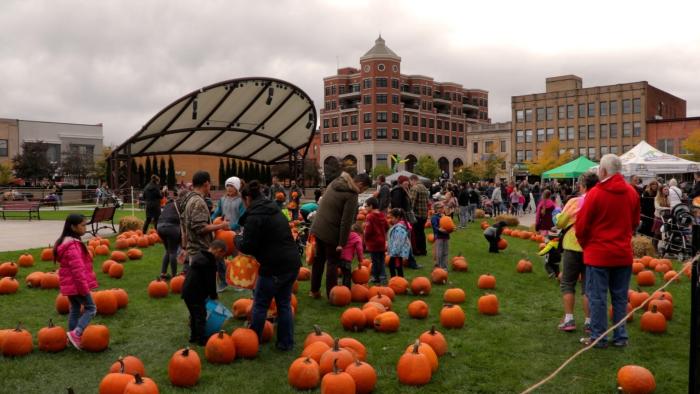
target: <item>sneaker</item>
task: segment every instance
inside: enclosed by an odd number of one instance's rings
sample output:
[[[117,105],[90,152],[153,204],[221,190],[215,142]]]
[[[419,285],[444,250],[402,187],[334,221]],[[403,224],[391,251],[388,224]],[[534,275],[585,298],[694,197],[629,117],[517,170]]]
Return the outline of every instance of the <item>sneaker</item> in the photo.
[[[623,348],[627,346],[628,344],[628,340],[624,339],[622,340],[616,340],[612,342],[612,346],[614,347]]]
[[[322,298],[320,292],[318,292],[310,291],[309,294],[310,297],[316,299]]]
[[[585,337],[580,339],[580,343],[584,346],[589,346],[596,340],[590,337]],[[594,347],[600,349],[604,349],[608,347],[608,344],[606,340],[601,340],[601,341],[597,343]]]
[[[70,342],[77,350],[81,350],[81,337],[76,334],[74,330],[67,332],[67,337]]]
[[[584,327],[584,331],[586,334],[590,334],[592,332],[591,327],[591,326],[590,322],[586,323],[585,323]]]
[[[566,321],[558,325],[558,328],[560,331],[571,332],[576,330],[576,326],[574,318],[570,320]]]

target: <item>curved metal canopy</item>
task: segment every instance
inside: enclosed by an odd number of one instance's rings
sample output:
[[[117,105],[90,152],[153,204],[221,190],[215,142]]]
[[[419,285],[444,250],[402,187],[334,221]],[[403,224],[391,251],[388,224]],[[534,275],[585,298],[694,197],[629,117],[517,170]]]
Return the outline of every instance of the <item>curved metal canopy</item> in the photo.
[[[267,164],[273,164],[307,147],[312,141],[317,119],[314,103],[307,94],[297,87],[287,82],[270,78],[254,77],[224,81],[193,91],[164,108],[136,133],[113,152],[112,156],[131,157],[172,154],[195,154],[227,157]]]

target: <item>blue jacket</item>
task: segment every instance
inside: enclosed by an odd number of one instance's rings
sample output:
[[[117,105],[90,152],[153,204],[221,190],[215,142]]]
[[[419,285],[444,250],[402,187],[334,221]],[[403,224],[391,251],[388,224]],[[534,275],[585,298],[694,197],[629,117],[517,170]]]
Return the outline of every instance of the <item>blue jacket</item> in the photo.
[[[226,215],[225,220],[228,220],[230,224],[230,229],[236,231],[240,230],[239,220],[245,212],[245,206],[241,200],[239,203],[240,204],[238,209],[237,216],[233,217],[229,217],[232,215]],[[224,198],[231,198],[226,196],[222,196],[219,201],[214,211],[211,216],[212,221],[216,218],[225,215],[222,208],[224,203]]]
[[[449,239],[450,237],[449,233],[440,231],[439,228],[439,222],[442,215],[438,213],[437,213],[432,216],[431,220],[432,230],[433,228],[433,233],[436,239]]]
[[[388,248],[387,253],[392,257],[400,257],[405,260],[409,257],[411,250],[410,234],[404,223],[397,223],[390,228],[388,232]]]

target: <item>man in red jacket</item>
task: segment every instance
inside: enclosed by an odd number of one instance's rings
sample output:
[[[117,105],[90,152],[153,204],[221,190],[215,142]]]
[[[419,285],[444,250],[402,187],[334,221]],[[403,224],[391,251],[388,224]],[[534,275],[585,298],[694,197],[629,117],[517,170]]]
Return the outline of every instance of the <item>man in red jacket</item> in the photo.
[[[631,244],[631,238],[640,222],[640,205],[637,192],[628,184],[620,173],[621,167],[620,159],[615,154],[608,154],[601,158],[598,174],[601,182],[587,193],[578,214],[575,226],[577,239],[582,247],[586,269],[586,294],[589,300],[591,315],[591,330],[590,337],[580,339],[582,344],[588,345],[603,334],[607,329],[607,293],[610,289],[613,311],[613,321],[618,322],[626,316],[627,299],[633,256]],[[628,337],[624,323],[615,329],[613,335],[613,346],[623,347],[627,345]],[[595,347],[607,348],[607,338],[603,338]]]

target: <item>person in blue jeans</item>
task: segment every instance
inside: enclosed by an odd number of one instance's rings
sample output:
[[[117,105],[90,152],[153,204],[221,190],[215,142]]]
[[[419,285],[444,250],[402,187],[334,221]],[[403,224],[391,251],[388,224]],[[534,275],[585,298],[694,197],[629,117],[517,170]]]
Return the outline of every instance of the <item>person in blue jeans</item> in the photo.
[[[242,253],[255,257],[260,265],[257,282],[255,286],[251,328],[257,333],[260,343],[268,309],[274,297],[277,309],[277,331],[276,348],[285,351],[293,350],[294,343],[294,327],[291,304],[292,287],[298,275],[300,264],[297,246],[289,230],[288,221],[275,202],[264,198],[259,181],[254,180],[244,187],[241,194],[247,210],[239,220],[243,230],[235,239],[238,250]]]

